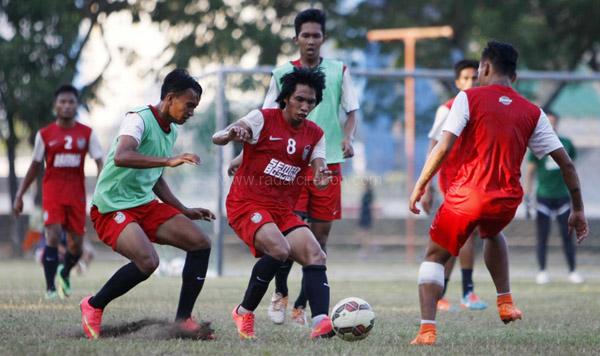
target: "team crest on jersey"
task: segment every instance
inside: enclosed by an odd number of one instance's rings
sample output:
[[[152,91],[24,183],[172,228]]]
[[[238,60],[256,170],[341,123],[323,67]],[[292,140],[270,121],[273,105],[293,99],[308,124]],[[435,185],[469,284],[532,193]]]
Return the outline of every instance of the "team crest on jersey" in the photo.
[[[507,106],[511,104],[513,100],[506,96],[502,96],[499,98],[499,102],[502,104]]]
[[[303,152],[302,157],[303,160],[307,160],[309,154],[312,146],[310,145],[306,145],[304,148]]]
[[[254,212],[251,217],[251,221],[256,224],[257,224],[262,221],[263,218],[261,214],[257,212]]]
[[[115,213],[114,218],[115,222],[118,224],[120,224],[124,222],[126,218],[123,212],[118,211],[120,212]]]
[[[87,143],[85,138],[83,137],[81,137],[77,139],[77,145],[80,150],[83,150],[85,148],[86,144]]]

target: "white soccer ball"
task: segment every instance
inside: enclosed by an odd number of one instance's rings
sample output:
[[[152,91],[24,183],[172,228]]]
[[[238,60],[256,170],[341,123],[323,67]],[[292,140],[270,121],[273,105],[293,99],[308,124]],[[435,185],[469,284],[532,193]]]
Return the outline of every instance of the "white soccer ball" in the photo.
[[[351,297],[342,300],[335,305],[332,310],[331,316],[334,332],[342,339],[348,341],[354,341],[363,339],[367,337],[374,325],[375,317],[374,311],[371,307],[365,300],[355,297]]]

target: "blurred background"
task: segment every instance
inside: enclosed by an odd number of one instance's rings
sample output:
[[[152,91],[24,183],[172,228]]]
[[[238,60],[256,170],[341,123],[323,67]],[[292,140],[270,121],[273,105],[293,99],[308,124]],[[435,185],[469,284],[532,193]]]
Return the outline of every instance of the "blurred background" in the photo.
[[[72,83],[83,92],[78,120],[96,129],[106,153],[127,110],[140,105],[158,103],[161,79],[175,67],[187,68],[199,81],[205,90],[195,116],[181,130],[176,150],[199,153],[203,165],[166,170],[167,181],[185,204],[205,206],[219,212],[230,181],[222,172],[240,147],[216,148],[209,140],[215,130],[262,105],[272,67],[299,56],[292,39],[294,35],[293,20],[298,12],[311,6],[326,10],[328,18],[323,56],[343,60],[349,67],[361,104],[355,144],[356,156],[344,164],[343,220],[334,224],[330,244],[360,251],[359,256],[371,259],[404,257],[408,263],[419,259],[420,248],[425,245],[430,217],[415,216],[414,236],[407,235],[407,167],[413,160],[417,176],[424,161],[428,143],[427,134],[438,106],[456,94],[452,65],[462,58],[477,59],[487,40],[496,39],[513,43],[520,52],[517,90],[542,107],[548,108],[562,116],[558,132],[572,139],[579,153],[576,165],[581,177],[585,203],[592,227],[592,237],[581,247],[592,258],[599,249],[600,193],[600,75],[600,7],[597,0],[460,1],[434,0],[425,1],[347,0],[329,1],[157,0],[0,0],[0,257],[28,256],[34,248],[33,232],[42,230],[40,182],[30,189],[25,201],[25,215],[15,221],[10,212],[15,192],[30,163],[33,139],[37,130],[53,121],[52,108],[53,91],[61,84]],[[416,71],[403,71],[405,50],[402,42],[368,42],[367,31],[375,29],[448,25],[454,31],[450,38],[423,39],[416,44]],[[227,226],[225,218],[214,223],[202,225],[220,242],[214,268],[218,272],[226,271],[228,253],[245,249]],[[510,246],[531,252],[533,271],[534,225],[522,209],[507,231]],[[414,159],[408,154],[405,139],[405,78],[415,78],[415,121]],[[367,186],[372,187],[370,208],[374,218],[371,228],[359,228],[358,222]],[[90,161],[86,166],[88,205],[95,183],[95,165]],[[112,255],[98,240],[89,223],[87,237],[108,259]],[[553,235],[550,248],[558,248],[561,239]],[[395,256],[385,252],[395,249],[399,251]]]

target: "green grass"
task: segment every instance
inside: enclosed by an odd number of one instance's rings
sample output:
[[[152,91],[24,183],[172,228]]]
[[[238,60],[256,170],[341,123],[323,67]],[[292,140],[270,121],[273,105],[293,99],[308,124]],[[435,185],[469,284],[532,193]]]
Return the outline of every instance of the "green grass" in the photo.
[[[415,278],[417,265],[404,265],[396,259],[346,262],[332,260],[329,268],[333,304],[343,297],[356,296],[366,299],[373,307],[377,316],[374,329],[366,340],[350,343],[339,339],[308,341],[308,330],[290,325],[275,326],[266,318],[266,296],[257,312],[256,330],[259,341],[252,343],[239,341],[229,316],[232,308],[239,302],[245,287],[251,259],[246,255],[239,260],[230,277],[208,280],[195,309],[198,318],[212,321],[218,337],[217,341],[163,340],[160,328],[151,326],[131,334],[91,342],[83,338],[79,325],[80,317],[78,302],[85,295],[97,290],[121,263],[117,262],[96,262],[84,277],[73,276],[74,295],[66,301],[47,302],[42,299],[43,280],[40,266],[29,261],[0,262],[0,355],[41,354],[70,355],[110,354],[135,355],[175,354],[268,355],[326,355],[457,354],[567,355],[600,353],[600,282],[594,275],[597,265],[582,268],[590,278],[587,284],[575,286],[560,281],[541,287],[531,283],[533,260],[524,258],[522,264],[512,269],[515,281],[512,287],[517,304],[524,313],[524,320],[507,326],[500,322],[494,306],[484,311],[465,311],[449,312],[439,315],[438,347],[412,347],[407,345],[417,330],[419,320]],[[104,325],[116,325],[146,318],[172,319],[175,311],[180,283],[178,278],[153,277],[125,296],[111,303],[104,314]],[[485,273],[479,265],[476,280],[478,293],[488,302],[495,302],[494,289]],[[458,272],[447,294],[454,302],[458,301],[460,286]],[[300,274],[295,267],[290,285],[292,297],[296,295]],[[387,272],[376,277],[378,270]]]

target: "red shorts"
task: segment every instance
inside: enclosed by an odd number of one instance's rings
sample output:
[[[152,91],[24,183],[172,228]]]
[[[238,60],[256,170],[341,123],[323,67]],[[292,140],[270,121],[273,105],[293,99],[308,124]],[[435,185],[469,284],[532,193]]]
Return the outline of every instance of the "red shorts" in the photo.
[[[337,163],[328,165],[328,168],[334,173],[331,182],[326,188],[322,189],[317,188],[312,181],[313,175],[312,169],[309,168],[307,173],[306,182],[301,188],[301,192],[293,210],[311,219],[323,221],[330,221],[342,219],[341,188],[342,177],[341,172],[341,164]]]
[[[512,220],[516,212],[516,208],[513,212],[494,217],[482,217],[470,216],[457,213],[450,208],[446,204],[442,204],[439,209],[430,227],[430,234],[432,241],[440,245],[450,252],[453,256],[458,256],[460,249],[475,229],[479,226],[479,234],[481,238],[493,237],[499,234]]]
[[[232,206],[228,206],[228,216],[229,224],[237,235],[249,248],[251,252],[255,257],[259,257],[263,255],[262,251],[256,250],[254,243],[256,232],[264,225],[268,223],[275,223],[281,232],[285,234],[294,229],[300,227],[307,226],[300,217],[292,212],[278,209],[271,209],[250,204],[246,204],[240,207]]]
[[[81,236],[85,233],[85,220],[86,216],[85,201],[70,204],[68,203],[61,202],[55,199],[49,199],[43,198],[43,217],[45,226],[56,224],[62,225],[65,230]]]
[[[100,240],[109,246],[114,250],[116,247],[117,241],[121,233],[127,225],[134,222],[138,224],[146,234],[151,242],[156,242],[156,232],[161,225],[176,215],[181,214],[179,210],[168,204],[154,200],[146,204],[136,207],[124,210],[110,212],[102,215],[98,210],[96,206],[92,206],[90,216]]]

